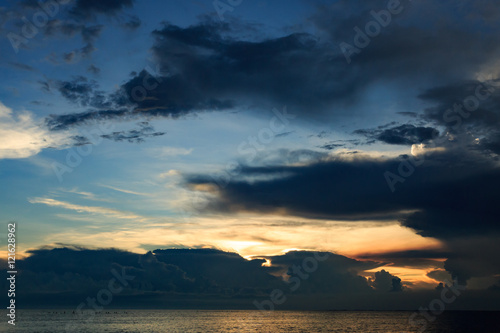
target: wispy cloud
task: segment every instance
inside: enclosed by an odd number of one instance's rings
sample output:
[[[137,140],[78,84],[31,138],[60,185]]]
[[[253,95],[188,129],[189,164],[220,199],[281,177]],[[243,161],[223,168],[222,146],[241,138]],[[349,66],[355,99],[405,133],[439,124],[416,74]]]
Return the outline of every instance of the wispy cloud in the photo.
[[[193,148],[188,149],[184,148],[176,147],[156,147],[158,148],[153,148],[149,149],[149,153],[157,158],[162,158],[174,156],[184,155],[188,155],[192,153],[193,149]]]
[[[94,201],[105,202],[115,202],[114,200],[106,198],[102,198],[93,193],[85,191],[82,191],[75,187],[76,188],[68,189],[59,189],[60,192],[76,194],[85,199]]]
[[[123,219],[132,219],[140,221],[147,219],[147,218],[136,214],[131,212],[122,211],[110,208],[95,206],[86,206],[74,204],[67,202],[57,200],[50,198],[38,197],[33,198],[29,198],[28,201],[34,204],[44,204],[53,207],[58,207],[79,212],[80,213],[88,213],[102,215],[108,217]]]
[[[136,195],[139,196],[151,196],[151,194],[149,193],[143,193],[135,191],[124,189],[109,185],[102,184],[98,184],[98,186],[99,186],[111,189],[119,192]]]

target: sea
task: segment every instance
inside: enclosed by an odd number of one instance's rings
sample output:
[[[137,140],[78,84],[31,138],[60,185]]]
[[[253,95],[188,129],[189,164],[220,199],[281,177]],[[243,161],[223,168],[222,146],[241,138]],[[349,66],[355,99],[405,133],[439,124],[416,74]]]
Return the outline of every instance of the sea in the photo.
[[[97,333],[101,332],[118,333],[139,332],[143,333],[156,332],[197,332],[201,333],[214,332],[337,332],[439,332],[445,333],[475,332],[500,332],[500,312],[460,311],[451,311],[424,319],[420,316],[415,317],[414,312],[400,311],[387,312],[375,311],[292,311],[224,310],[113,310],[88,313],[83,316],[73,313],[73,310],[24,310],[18,309],[16,315],[15,327],[7,323],[8,317],[4,317],[5,322],[0,325],[0,331],[5,332],[53,333],[64,332],[82,333],[87,332]]]

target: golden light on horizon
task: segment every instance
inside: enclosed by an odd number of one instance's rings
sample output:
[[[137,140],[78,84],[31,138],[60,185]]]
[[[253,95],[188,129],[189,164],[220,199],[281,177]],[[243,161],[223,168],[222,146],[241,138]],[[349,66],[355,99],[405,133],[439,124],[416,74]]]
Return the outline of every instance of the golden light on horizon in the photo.
[[[425,289],[434,288],[440,282],[426,275],[431,271],[440,268],[440,265],[436,262],[436,267],[430,268],[414,268],[398,266],[386,266],[380,267],[362,272],[359,274],[366,277],[372,277],[374,273],[379,271],[383,269],[391,274],[396,276],[401,279],[403,284],[408,283],[405,287],[412,289],[427,288]]]
[[[439,248],[440,242],[432,238],[423,237],[393,221],[382,222],[378,221],[353,222],[349,221],[327,221],[293,217],[244,215],[236,217],[196,217],[191,219],[188,225],[170,222],[162,228],[161,223],[145,224],[141,230],[132,227],[124,226],[119,230],[110,231],[106,225],[94,226],[87,230],[81,229],[77,232],[54,234],[54,240],[64,238],[71,244],[84,244],[88,246],[104,248],[117,241],[123,249],[138,253],[144,253],[155,248],[186,247],[186,248],[203,246],[217,248],[225,251],[236,252],[246,259],[258,257],[281,255],[289,251],[297,250],[312,251],[327,251],[354,258],[371,253],[384,253],[420,249]],[[430,279],[425,277],[425,269],[420,270],[391,266],[386,269],[401,274],[403,280],[415,283],[431,283]],[[145,239],[149,240],[147,244],[143,244]]]

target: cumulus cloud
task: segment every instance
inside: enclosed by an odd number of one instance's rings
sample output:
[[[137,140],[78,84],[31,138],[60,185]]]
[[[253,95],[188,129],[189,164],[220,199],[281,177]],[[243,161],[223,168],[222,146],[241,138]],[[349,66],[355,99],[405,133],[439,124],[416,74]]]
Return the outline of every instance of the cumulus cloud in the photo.
[[[112,269],[134,277],[120,294],[130,296],[121,303],[129,306],[149,300],[160,304],[169,300],[175,293],[187,299],[194,297],[197,299],[204,298],[208,295],[231,297],[238,297],[242,295],[249,297],[265,292],[270,288],[285,285],[278,278],[269,274],[270,268],[261,266],[264,260],[247,260],[235,253],[230,253],[212,249],[182,249],[158,250],[144,254],[138,254],[115,249],[91,249],[64,246],[56,248],[43,248],[29,251],[30,256],[17,262],[18,269],[22,270],[18,283],[26,288],[19,288],[20,292],[19,297],[32,304],[37,301],[37,295],[41,292],[55,298],[55,302],[61,301],[60,292],[66,293],[65,304],[71,306],[78,295],[94,293],[102,288],[106,288],[110,279],[113,278]]]
[[[266,261],[262,259],[247,260],[235,253],[211,249],[165,249],[141,254],[110,248],[94,249],[60,244],[56,247],[46,247],[28,251],[29,256],[15,262],[20,273],[16,281],[19,288],[15,298],[30,306],[45,306],[49,298],[51,305],[75,307],[102,289],[108,288],[110,280],[117,277],[112,272],[129,278],[120,293],[114,294],[111,307],[153,307],[181,308],[196,304],[198,308],[236,308],[255,309],[255,301],[269,300],[272,290],[281,290],[286,301],[277,308],[286,309],[415,309],[440,295],[440,290],[405,292],[399,278],[383,270],[375,273],[375,280],[369,280],[357,274],[364,270],[378,267],[380,263],[350,259],[333,253],[317,253],[305,251],[292,251],[282,255],[268,257],[272,265],[262,265]],[[498,288],[492,287],[488,291],[490,297],[484,298],[484,293],[464,291],[458,300],[449,306],[456,309],[498,309],[498,302],[494,302],[498,294]],[[328,259],[319,261],[313,270],[309,262],[307,272],[303,269],[298,276],[297,266],[304,267],[304,262],[316,256]],[[8,282],[5,278],[0,284],[5,288]],[[300,280],[300,285],[296,282],[293,278]],[[285,277],[279,274],[285,272]]]
[[[320,255],[326,257],[326,260],[317,261],[317,265],[308,264],[312,267],[307,267],[310,272],[304,271],[303,266],[306,261],[311,261],[314,256],[312,252],[304,251],[290,251],[285,254],[277,256],[268,257],[273,266],[282,267],[285,273],[284,275],[293,288],[298,288],[293,292],[302,293],[328,293],[332,294],[353,293],[370,293],[374,290],[370,287],[367,279],[359,275],[360,272],[374,268],[379,267],[382,263],[370,261],[360,261],[336,254],[330,253],[321,253]],[[297,277],[303,277],[299,285],[295,287],[294,276],[296,281]]]
[[[398,292],[403,290],[403,287],[401,283],[401,279],[399,277],[395,276],[384,270],[380,270],[374,274],[374,278],[371,282],[374,289],[385,292]]]
[[[292,301],[290,305],[295,306],[300,303],[303,309],[310,308],[319,292],[326,295],[353,294],[370,296],[378,291],[370,286],[367,279],[358,275],[361,271],[379,266],[379,263],[366,261],[362,262],[332,253],[317,253],[305,251],[293,251],[282,255],[267,257],[272,265],[262,265],[267,261],[263,259],[248,260],[235,253],[212,249],[160,249],[142,254],[133,253],[115,249],[90,249],[76,246],[60,245],[56,248],[48,247],[28,251],[29,256],[16,262],[18,269],[23,272],[19,276],[19,293],[17,297],[27,304],[36,304],[39,294],[50,295],[52,301],[70,306],[80,294],[93,293],[106,287],[113,276],[112,269],[132,277],[121,293],[114,300],[114,305],[123,306],[136,306],[146,301],[152,302],[157,305],[172,301],[172,297],[183,302],[190,299],[212,303],[231,301],[239,306],[252,307],[254,299],[265,299],[273,289],[279,289],[288,294],[302,295],[309,298],[306,304]],[[293,278],[299,278],[294,267],[302,266],[304,261],[316,256],[322,258],[314,271],[308,270],[307,277],[301,275],[302,282],[295,288],[291,288]],[[281,276],[279,272],[286,272],[287,277]],[[120,299],[121,294],[128,296]],[[369,306],[377,306],[375,302]]]
[[[69,144],[71,141],[66,133],[54,133],[45,128],[42,123],[38,122],[29,111],[19,112],[15,112],[0,102],[0,137],[2,137],[0,144],[0,159],[5,158],[26,158],[38,154],[43,148],[57,148]]]

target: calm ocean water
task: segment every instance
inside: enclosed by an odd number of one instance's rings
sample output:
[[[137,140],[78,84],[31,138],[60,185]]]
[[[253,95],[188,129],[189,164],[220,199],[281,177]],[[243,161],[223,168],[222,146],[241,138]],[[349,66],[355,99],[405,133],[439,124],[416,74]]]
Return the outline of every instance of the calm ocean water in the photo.
[[[63,332],[124,332],[139,332],[144,333],[157,332],[284,332],[418,332],[422,325],[414,326],[410,325],[409,318],[412,312],[333,311],[329,312],[279,311],[263,313],[256,311],[244,311],[232,310],[228,311],[206,310],[108,310],[108,313],[95,314],[91,322],[84,322],[67,309],[65,314],[60,310],[55,311],[43,310],[18,310],[15,329],[10,329],[5,321],[1,326],[1,331],[10,332],[48,332],[52,333]],[[500,312],[445,312],[436,318],[434,322],[426,324],[426,332],[500,332]]]

